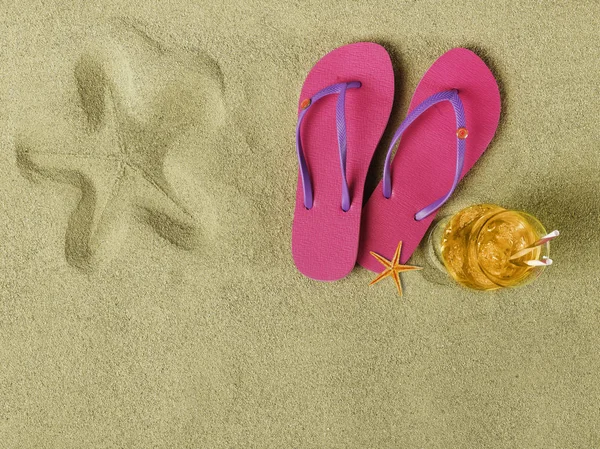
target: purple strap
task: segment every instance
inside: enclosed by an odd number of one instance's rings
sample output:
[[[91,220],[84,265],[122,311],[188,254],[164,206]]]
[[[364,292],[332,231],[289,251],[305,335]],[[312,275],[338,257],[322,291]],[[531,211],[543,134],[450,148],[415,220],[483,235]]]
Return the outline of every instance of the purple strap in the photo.
[[[434,94],[418,105],[404,120],[394,135],[387,154],[384,166],[383,179],[383,194],[386,198],[390,198],[392,193],[390,168],[392,151],[403,132],[422,114],[432,106],[443,101],[449,101],[452,105],[456,116],[457,136],[457,155],[455,177],[452,185],[447,194],[435,201],[418,212],[415,216],[415,220],[420,221],[436,211],[447,201],[455,189],[460,179],[464,163],[465,147],[465,140],[467,133],[465,121],[465,117],[463,105],[458,94],[458,90],[450,90]],[[459,134],[462,130],[463,135]]]
[[[347,143],[345,112],[345,97],[347,89],[356,88],[360,88],[362,84],[358,81],[346,83],[337,83],[324,88],[312,97],[303,101],[307,103],[300,112],[296,129],[296,148],[298,157],[303,188],[304,200],[304,204],[307,209],[311,209],[313,205],[313,194],[309,171],[304,155],[301,142],[300,131],[303,119],[307,112],[314,103],[324,97],[335,93],[339,94],[336,106],[336,122],[338,146],[342,176],[342,199],[341,206],[344,211],[348,211],[351,203],[346,176],[346,165]]]

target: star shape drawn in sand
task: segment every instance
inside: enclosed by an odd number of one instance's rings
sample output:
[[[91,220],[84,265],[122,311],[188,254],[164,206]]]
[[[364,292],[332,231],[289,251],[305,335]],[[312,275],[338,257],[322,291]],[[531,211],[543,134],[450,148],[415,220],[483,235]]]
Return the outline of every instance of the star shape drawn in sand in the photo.
[[[411,266],[407,265],[403,265],[399,264],[402,245],[402,241],[400,241],[393,257],[391,261],[388,260],[376,253],[371,251],[370,254],[378,260],[385,268],[385,270],[379,274],[376,278],[371,281],[369,285],[371,286],[385,278],[390,277],[394,280],[399,295],[402,296],[402,287],[399,273],[409,271],[421,270],[422,267]]]
[[[127,29],[125,34],[129,45],[142,62],[147,83],[142,84],[132,69],[127,55],[106,56],[106,52],[83,54],[74,71],[81,106],[86,117],[88,129],[82,139],[72,139],[73,143],[50,144],[46,138],[57,132],[47,131],[41,144],[33,144],[26,139],[16,139],[17,165],[25,175],[38,175],[75,186],[82,193],[79,202],[69,219],[66,234],[65,252],[67,260],[71,265],[84,269],[92,268],[101,260],[112,257],[120,244],[126,237],[132,217],[148,225],[169,242],[183,249],[192,249],[196,244],[197,224],[193,216],[167,180],[164,167],[167,154],[181,136],[202,114],[197,105],[200,89],[203,84],[213,87],[213,77],[209,70],[203,80],[201,71],[188,70],[179,81],[174,71],[186,62],[166,58],[167,52],[135,30]],[[147,67],[152,61],[165,61],[152,71]],[[219,114],[222,105],[217,103],[209,105]],[[199,72],[201,78],[190,81]],[[147,88],[145,96],[138,95]]]

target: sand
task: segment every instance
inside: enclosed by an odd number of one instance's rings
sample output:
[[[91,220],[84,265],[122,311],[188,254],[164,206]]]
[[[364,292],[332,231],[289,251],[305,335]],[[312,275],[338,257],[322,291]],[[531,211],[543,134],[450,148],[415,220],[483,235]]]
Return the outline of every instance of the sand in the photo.
[[[549,447],[600,447],[600,360],[598,243],[600,218],[598,127],[600,5],[594,0],[574,2],[505,1],[245,2],[176,0],[155,5],[120,0],[82,3],[26,0],[2,5],[0,20],[0,446],[9,448],[286,447],[350,448]],[[302,277],[293,266],[290,243],[297,170],[294,147],[297,96],[307,71],[324,53],[340,45],[361,40],[380,42],[391,53],[396,72],[396,101],[389,126],[370,171],[366,195],[376,186],[390,135],[402,119],[419,78],[437,57],[454,46],[470,47],[488,62],[502,87],[503,111],[498,136],[440,213],[448,214],[474,203],[491,202],[528,211],[562,235],[550,251],[555,264],[535,282],[520,289],[484,294],[438,283],[430,269],[403,275],[404,296],[399,299],[391,282],[367,287],[374,274],[358,267],[343,281],[322,284]],[[419,264],[424,254],[419,250],[409,262]]]

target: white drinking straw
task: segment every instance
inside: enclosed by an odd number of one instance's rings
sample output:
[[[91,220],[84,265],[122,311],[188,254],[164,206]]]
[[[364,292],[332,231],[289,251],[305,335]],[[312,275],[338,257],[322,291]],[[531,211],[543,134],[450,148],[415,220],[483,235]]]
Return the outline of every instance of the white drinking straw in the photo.
[[[551,265],[553,263],[552,259],[547,258],[549,257],[544,256],[541,260],[531,260],[515,262],[512,262],[513,264],[518,266],[537,267],[543,267]]]
[[[523,262],[527,265],[531,267],[537,267],[548,266],[552,264],[553,263],[552,259],[546,258],[542,260],[530,260]]]
[[[509,259],[510,260],[518,259],[531,251],[537,247],[542,245],[550,241],[559,236],[559,231],[555,230],[540,239],[527,247],[519,251],[512,255]],[[549,263],[543,265],[551,265],[551,258]],[[528,262],[533,262],[532,260]],[[538,264],[534,266],[539,266]]]

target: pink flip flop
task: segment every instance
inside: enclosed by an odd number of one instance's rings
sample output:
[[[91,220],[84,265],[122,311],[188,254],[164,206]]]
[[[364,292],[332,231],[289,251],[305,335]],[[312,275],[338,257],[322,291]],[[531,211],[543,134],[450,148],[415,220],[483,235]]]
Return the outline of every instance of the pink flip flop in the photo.
[[[394,97],[394,75],[390,57],[384,48],[374,43],[361,42],[343,46],[327,54],[315,65],[306,78],[300,97],[296,135],[296,146],[299,163],[299,174],[292,234],[292,253],[297,268],[305,275],[316,280],[331,281],[343,278],[354,268],[358,251],[364,184],[370,162],[388,121]]]
[[[445,53],[434,63],[421,80],[412,99],[407,116],[394,135],[385,162],[383,178],[363,209],[361,241],[357,260],[360,265],[372,271],[380,270],[379,262],[370,255],[371,251],[388,258],[393,255],[399,241],[403,241],[401,263],[406,263],[425,234],[437,211],[448,199],[458,183],[483,153],[495,134],[499,119],[501,104],[497,82],[486,64],[475,53],[463,48],[456,48]],[[391,163],[392,150],[401,135],[402,139],[393,162]]]

